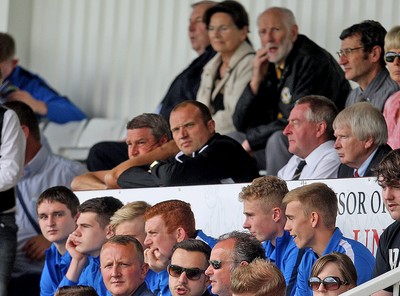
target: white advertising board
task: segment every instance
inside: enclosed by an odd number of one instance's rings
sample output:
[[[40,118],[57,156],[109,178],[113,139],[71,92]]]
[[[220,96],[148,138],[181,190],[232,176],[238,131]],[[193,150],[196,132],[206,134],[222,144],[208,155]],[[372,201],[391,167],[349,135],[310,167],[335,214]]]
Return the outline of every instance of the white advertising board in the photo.
[[[90,198],[109,195],[118,198],[124,203],[139,200],[144,200],[151,204],[170,199],[179,199],[190,203],[196,219],[196,227],[203,230],[206,234],[217,237],[221,234],[235,230],[241,230],[244,219],[242,204],[238,200],[238,194],[246,184],[231,184],[229,185],[187,186],[177,187],[152,188],[134,189],[91,191],[83,191],[75,192],[79,198],[81,202]],[[371,252],[375,254],[379,238],[384,229],[394,221],[386,211],[381,196],[381,189],[374,178],[353,178],[351,179],[329,179],[323,180],[289,181],[288,185],[289,189],[315,182],[321,182],[325,183],[334,190],[338,197],[339,210],[337,221],[337,225],[347,237],[355,239],[364,244]]]

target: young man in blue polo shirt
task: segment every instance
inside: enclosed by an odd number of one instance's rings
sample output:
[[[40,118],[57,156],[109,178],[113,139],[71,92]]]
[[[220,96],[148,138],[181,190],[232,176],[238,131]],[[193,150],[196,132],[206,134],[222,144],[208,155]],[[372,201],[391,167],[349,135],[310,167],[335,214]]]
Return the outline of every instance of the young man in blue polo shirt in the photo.
[[[239,195],[239,199],[243,204],[243,212],[246,217],[243,225],[258,241],[262,242],[267,258],[279,268],[283,274],[286,282],[286,295],[294,295],[296,285],[297,269],[305,250],[299,250],[296,246],[288,231],[283,230],[286,222],[285,211],[281,201],[288,192],[287,183],[283,180],[274,176],[264,176],[253,180],[251,184],[243,188]]]
[[[112,235],[109,225],[110,219],[114,212],[123,206],[122,201],[110,196],[88,199],[78,207],[79,215],[77,221],[77,228],[69,236],[66,243],[66,248],[71,256],[71,262],[66,274],[60,283],[58,287],[66,286],[85,285],[94,287],[99,295],[106,295],[107,291],[103,281],[100,269],[100,261],[99,257],[102,246],[106,241],[108,236]]]
[[[48,241],[52,242],[51,246],[46,252],[45,264],[42,272],[40,284],[40,292],[41,296],[52,296],[56,291],[60,282],[67,271],[71,260],[71,257],[67,251],[65,245],[69,234],[75,231],[77,215],[77,209],[79,205],[79,200],[71,190],[63,186],[56,186],[46,189],[39,197],[37,203],[37,209],[40,228],[43,235]]]
[[[339,228],[335,227],[338,208],[338,201],[335,192],[325,184],[321,183],[314,183],[291,190],[284,198],[283,203],[286,207],[285,214],[287,218],[285,230],[289,231],[293,238],[296,245],[299,249],[304,249],[309,248],[305,253],[298,268],[298,275],[295,295],[312,295],[312,291],[308,286],[308,282],[311,272],[312,266],[317,259],[322,256],[334,252],[344,253],[349,256],[356,268],[358,276],[358,285],[363,283],[371,279],[375,260],[372,254],[365,246],[358,242],[349,238],[345,238]]]

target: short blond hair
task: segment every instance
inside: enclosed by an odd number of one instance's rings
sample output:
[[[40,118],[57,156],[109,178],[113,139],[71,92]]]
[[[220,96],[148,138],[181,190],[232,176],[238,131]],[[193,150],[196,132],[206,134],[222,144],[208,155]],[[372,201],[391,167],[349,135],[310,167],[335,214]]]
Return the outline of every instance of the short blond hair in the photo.
[[[324,183],[314,183],[302,186],[294,189],[288,192],[284,198],[283,203],[285,206],[289,203],[293,201],[300,201],[304,213],[307,217],[311,212],[317,212],[321,218],[325,226],[329,229],[334,229],[336,224],[336,220],[338,209],[338,200],[336,195],[334,191]]]
[[[263,259],[256,259],[247,265],[242,265],[233,270],[231,277],[231,287],[232,293],[238,295],[246,293],[250,293],[256,296],[274,295],[275,296],[285,296],[286,292],[286,283],[283,275],[276,265]]]
[[[282,201],[284,197],[289,191],[287,185],[285,181],[277,177],[273,176],[265,176],[254,179],[250,185],[243,187],[241,192],[239,194],[239,202],[248,201],[259,200],[263,203],[265,207],[277,207],[282,208]]]
[[[151,205],[144,201],[136,201],[128,203],[115,212],[113,216],[110,219],[110,226],[111,230],[115,231],[116,227],[122,223],[133,219],[140,216],[143,216],[146,210],[151,207]]]

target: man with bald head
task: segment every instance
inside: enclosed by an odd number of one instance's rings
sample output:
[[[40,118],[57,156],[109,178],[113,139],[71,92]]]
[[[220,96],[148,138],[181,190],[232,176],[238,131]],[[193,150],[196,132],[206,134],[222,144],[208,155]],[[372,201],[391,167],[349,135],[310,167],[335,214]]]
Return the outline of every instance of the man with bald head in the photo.
[[[193,185],[237,183],[249,182],[259,175],[255,163],[242,147],[233,139],[215,132],[215,123],[207,106],[200,102],[188,100],[176,105],[171,113],[170,120],[171,131],[175,144],[180,150],[175,156],[165,161],[156,161],[151,164],[149,171],[144,174],[143,168],[133,167],[125,171],[118,179],[118,184],[122,188]]]
[[[291,155],[288,151],[288,141],[282,132],[288,121],[289,115],[296,101],[302,97],[309,95],[320,95],[325,96],[334,102],[340,111],[343,107],[347,96],[351,89],[342,69],[332,55],[305,36],[300,34],[294,15],[289,9],[280,7],[273,7],[264,11],[258,18],[258,31],[262,46],[257,52],[253,64],[253,73],[251,81],[239,99],[233,118],[235,126],[242,134],[234,134],[234,138],[242,143],[243,147],[249,152],[254,152],[260,167],[265,166],[268,174],[273,176],[287,163]],[[256,151],[266,149],[260,153]]]

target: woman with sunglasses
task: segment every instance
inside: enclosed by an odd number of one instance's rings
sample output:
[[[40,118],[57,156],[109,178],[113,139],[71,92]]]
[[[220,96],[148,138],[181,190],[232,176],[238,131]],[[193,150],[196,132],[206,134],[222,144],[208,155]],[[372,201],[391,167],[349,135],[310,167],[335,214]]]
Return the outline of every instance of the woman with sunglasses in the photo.
[[[320,295],[333,296],[343,293],[355,287],[357,282],[357,273],[354,265],[350,258],[344,254],[335,252],[321,257],[314,263],[309,281],[309,286],[313,293],[314,296]]]
[[[388,130],[388,143],[392,149],[400,148],[400,90],[389,97],[385,104],[383,113],[387,124]],[[385,51],[385,59],[391,78],[395,81],[400,85],[400,26],[395,26],[386,34],[385,39],[385,43],[384,47]]]

